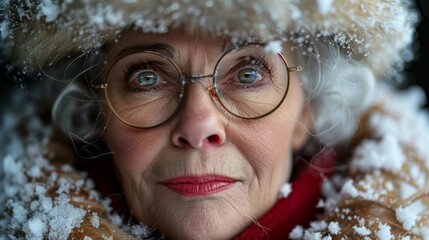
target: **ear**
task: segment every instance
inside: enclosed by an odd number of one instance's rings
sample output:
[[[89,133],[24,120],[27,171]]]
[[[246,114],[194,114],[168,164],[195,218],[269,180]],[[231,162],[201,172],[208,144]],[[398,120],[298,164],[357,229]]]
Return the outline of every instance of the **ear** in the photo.
[[[305,104],[302,110],[298,119],[297,118],[298,123],[295,127],[292,138],[291,146],[293,151],[299,151],[307,141],[310,135],[309,132],[313,129],[312,112],[313,109],[311,103],[306,103],[308,104]]]

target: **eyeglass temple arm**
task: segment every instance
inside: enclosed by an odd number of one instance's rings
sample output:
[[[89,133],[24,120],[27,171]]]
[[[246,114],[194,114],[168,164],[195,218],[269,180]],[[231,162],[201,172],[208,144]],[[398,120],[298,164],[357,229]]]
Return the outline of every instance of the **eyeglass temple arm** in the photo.
[[[97,84],[91,84],[91,87],[97,89],[105,89],[107,87],[107,83],[99,83]]]
[[[295,67],[288,67],[289,72],[298,72],[302,70],[303,68],[301,66],[297,66]]]

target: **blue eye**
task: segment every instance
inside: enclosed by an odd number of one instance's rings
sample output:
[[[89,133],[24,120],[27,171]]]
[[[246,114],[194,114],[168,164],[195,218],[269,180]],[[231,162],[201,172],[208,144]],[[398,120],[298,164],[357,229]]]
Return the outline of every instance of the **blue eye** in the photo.
[[[145,70],[141,72],[140,72],[137,77],[137,84],[140,86],[145,86],[143,87],[150,86],[151,86],[157,83],[158,81],[158,75],[153,71],[149,70]]]
[[[258,81],[261,80],[262,76],[257,70],[250,68],[243,68],[245,69],[241,69],[238,73],[238,80],[243,83],[253,83]]]

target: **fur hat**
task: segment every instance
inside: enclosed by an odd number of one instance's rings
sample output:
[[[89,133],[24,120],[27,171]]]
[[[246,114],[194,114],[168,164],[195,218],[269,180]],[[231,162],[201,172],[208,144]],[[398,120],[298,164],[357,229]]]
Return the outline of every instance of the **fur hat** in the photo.
[[[311,44],[311,41],[321,41],[332,39],[353,58],[366,64],[377,74],[384,74],[396,64],[404,61],[403,50],[412,42],[414,27],[417,17],[408,0],[267,0],[263,1],[253,0],[116,0],[42,0],[34,1],[19,0],[1,2],[0,24],[3,53],[10,61],[21,65],[36,66],[46,66],[52,64],[74,52],[84,52],[99,46],[106,42],[119,38],[123,29],[132,26],[147,32],[165,32],[172,28],[181,27],[192,33],[229,36],[233,39],[253,38],[262,41],[278,40],[295,42],[302,45]]]

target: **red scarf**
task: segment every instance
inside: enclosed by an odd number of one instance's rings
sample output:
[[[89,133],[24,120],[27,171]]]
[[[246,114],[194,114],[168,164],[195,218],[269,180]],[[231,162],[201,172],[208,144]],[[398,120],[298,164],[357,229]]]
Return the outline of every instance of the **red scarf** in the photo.
[[[258,220],[258,224],[253,224],[238,236],[234,238],[235,240],[246,239],[288,239],[289,234],[294,227],[298,225],[308,226],[309,221],[315,219],[316,214],[321,211],[316,206],[321,196],[321,185],[324,178],[328,176],[316,169],[325,169],[332,168],[336,162],[333,154],[330,152],[328,153],[323,153],[318,157],[316,161],[312,162],[311,166],[307,166],[299,171],[292,181],[292,192],[285,198],[280,199],[267,213]]]

